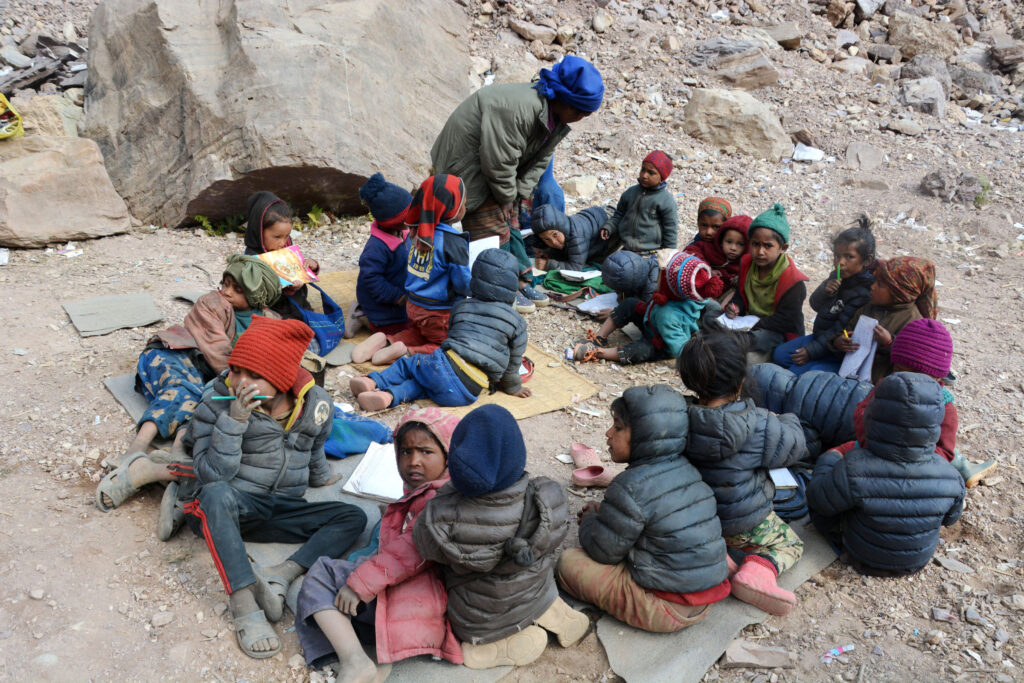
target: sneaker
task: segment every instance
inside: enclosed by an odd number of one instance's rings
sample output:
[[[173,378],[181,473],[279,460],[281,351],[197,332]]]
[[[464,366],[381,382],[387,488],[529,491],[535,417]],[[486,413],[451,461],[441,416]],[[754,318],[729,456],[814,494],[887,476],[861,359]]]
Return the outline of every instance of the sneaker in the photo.
[[[542,655],[547,645],[547,634],[542,628],[531,624],[521,631],[495,642],[477,645],[467,642],[462,643],[462,649],[464,664],[467,668],[480,670],[502,666],[524,666],[534,661]]]
[[[586,635],[591,625],[590,619],[584,614],[573,609],[559,597],[554,602],[543,615],[536,620],[537,625],[554,634],[558,637],[559,643],[562,647],[570,647],[574,645]]]
[[[515,297],[515,301],[513,305],[516,311],[522,314],[533,313],[537,308],[534,302],[529,299],[523,292],[522,290],[518,290]]]
[[[551,301],[548,296],[529,285],[523,285],[519,291],[537,307],[543,307],[548,305]]]

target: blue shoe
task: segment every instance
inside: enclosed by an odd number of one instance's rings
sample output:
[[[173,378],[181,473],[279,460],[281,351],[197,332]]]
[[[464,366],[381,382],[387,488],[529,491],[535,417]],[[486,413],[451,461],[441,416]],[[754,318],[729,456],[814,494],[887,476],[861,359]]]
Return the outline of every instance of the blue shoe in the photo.
[[[522,290],[518,290],[515,296],[514,309],[521,314],[531,313],[536,311],[536,305],[524,294]]]
[[[547,306],[550,302],[550,298],[546,295],[529,285],[525,285],[519,290],[523,295],[537,307],[542,307]]]

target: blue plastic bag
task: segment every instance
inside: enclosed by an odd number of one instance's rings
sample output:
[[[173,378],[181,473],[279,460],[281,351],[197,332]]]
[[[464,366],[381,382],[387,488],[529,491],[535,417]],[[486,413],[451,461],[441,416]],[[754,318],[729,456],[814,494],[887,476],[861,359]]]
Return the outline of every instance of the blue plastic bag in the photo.
[[[386,425],[370,418],[351,413],[346,413],[335,407],[331,434],[324,447],[325,452],[329,457],[343,458],[353,454],[364,453],[372,442],[383,443],[390,443],[392,439],[391,429]]]

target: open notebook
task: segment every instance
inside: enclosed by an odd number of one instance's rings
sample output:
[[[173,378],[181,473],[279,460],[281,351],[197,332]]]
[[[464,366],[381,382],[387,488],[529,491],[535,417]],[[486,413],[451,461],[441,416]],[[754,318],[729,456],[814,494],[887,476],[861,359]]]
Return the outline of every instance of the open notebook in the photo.
[[[404,492],[403,483],[398,471],[394,444],[384,444],[372,442],[346,483],[343,487],[343,491],[359,496],[375,499],[390,503],[401,498]]]

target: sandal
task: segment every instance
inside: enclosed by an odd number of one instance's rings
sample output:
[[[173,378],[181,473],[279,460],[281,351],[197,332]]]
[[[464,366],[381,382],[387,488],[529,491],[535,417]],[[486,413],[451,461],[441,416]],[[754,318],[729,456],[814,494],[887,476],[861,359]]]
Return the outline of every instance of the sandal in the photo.
[[[277,622],[282,618],[284,609],[285,599],[290,583],[284,578],[278,575],[269,573],[258,565],[253,564],[253,570],[257,579],[254,589],[256,601],[261,608],[263,613],[270,622]]]
[[[599,346],[607,346],[608,338],[600,336],[595,332],[591,329],[587,328],[586,333],[585,340],[593,342]]]
[[[262,610],[257,610],[249,614],[238,616],[233,619],[237,641],[241,650],[252,658],[261,659],[273,657],[282,650],[282,640],[267,620],[266,616]],[[278,639],[278,647],[272,650],[264,651],[255,651],[251,649],[256,642],[271,638]]]
[[[599,360],[597,353],[599,348],[595,342],[591,341],[583,341],[578,343],[570,349],[567,349],[567,356],[570,356],[570,360],[578,362],[595,362]]]
[[[180,502],[178,497],[179,483],[173,480],[166,487],[162,497],[159,512],[157,535],[159,541],[167,542],[182,527],[185,521],[184,505]]]
[[[141,490],[132,484],[129,473],[129,469],[132,463],[141,458],[145,458],[147,454],[139,452],[131,455],[124,459],[120,465],[100,482],[96,489],[95,498],[96,505],[101,511],[106,512],[118,507],[126,500]],[[103,499],[104,494],[113,502],[109,507],[104,504]]]

